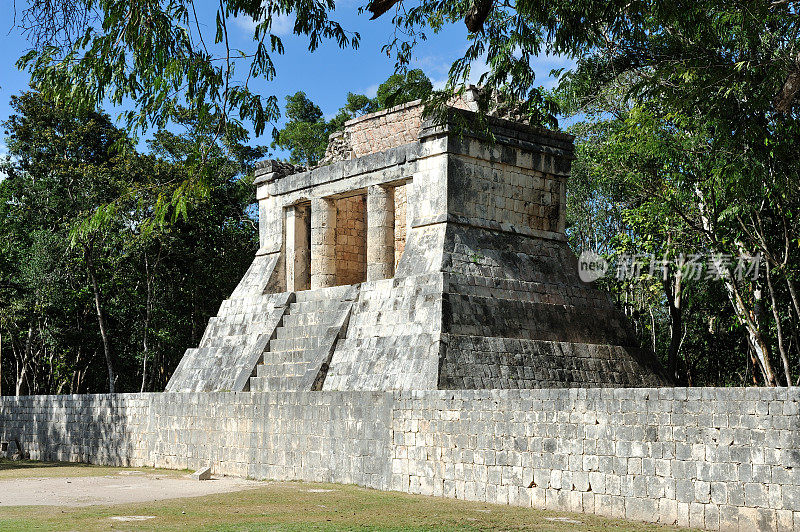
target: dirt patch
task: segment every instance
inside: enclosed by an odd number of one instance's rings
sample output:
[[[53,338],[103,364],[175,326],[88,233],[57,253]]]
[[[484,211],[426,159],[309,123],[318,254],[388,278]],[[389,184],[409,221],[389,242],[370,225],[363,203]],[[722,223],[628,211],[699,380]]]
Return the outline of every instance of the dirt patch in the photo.
[[[132,471],[125,471],[120,473],[101,476],[69,477],[54,478],[34,477],[0,480],[0,506],[88,506],[146,502],[187,497],[194,497],[245,490],[263,486],[263,483],[230,477],[216,478],[205,481],[194,480],[188,475],[165,475]]]

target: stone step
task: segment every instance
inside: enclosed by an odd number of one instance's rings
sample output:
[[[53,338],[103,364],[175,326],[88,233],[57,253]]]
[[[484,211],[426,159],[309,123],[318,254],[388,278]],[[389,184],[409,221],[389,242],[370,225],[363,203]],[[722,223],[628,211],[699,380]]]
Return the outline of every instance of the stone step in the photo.
[[[270,341],[269,348],[270,352],[276,352],[300,350],[312,350],[318,347],[323,337],[321,336],[314,336],[314,337],[274,339]]]
[[[256,377],[261,377],[300,376],[304,375],[309,366],[309,362],[304,360],[292,363],[287,362],[280,364],[262,364],[256,367]]]
[[[331,323],[308,325],[299,325],[281,326],[276,329],[276,339],[309,338],[318,337],[324,335]]]
[[[300,291],[295,293],[295,302],[300,303],[312,301],[323,301],[327,302],[335,300],[341,301],[352,289],[352,285],[344,285],[339,286],[310,290]]]
[[[311,301],[295,302],[290,306],[288,314],[291,315],[315,313],[333,311],[337,311],[343,306],[343,302],[339,301],[326,301],[315,300]]]
[[[301,349],[294,349],[292,350],[270,351],[264,353],[263,358],[263,365],[279,365],[283,363],[291,363],[306,362],[310,360],[315,350]]]
[[[204,343],[218,339],[223,339],[227,337],[233,337],[237,338],[253,336],[267,332],[267,324],[258,323],[253,325],[241,324],[221,325],[208,328],[202,339]]]
[[[245,305],[241,304],[235,305],[221,305],[217,314],[219,316],[226,316],[256,314],[263,312],[268,312],[275,307],[274,305],[267,303],[258,303],[260,304]]]
[[[243,350],[243,346],[205,346],[196,348],[196,356],[211,360],[217,358],[226,358],[238,356],[238,354]]]
[[[208,323],[209,325],[217,323],[232,323],[247,324],[257,322],[264,322],[270,314],[270,310],[252,310],[254,311],[243,314],[218,315],[210,318]]]
[[[292,302],[282,320],[282,325],[276,329],[275,336],[269,343],[268,350],[264,352],[262,363],[255,368],[255,376],[251,377],[251,391],[287,390],[297,390],[309,386],[301,381],[313,363],[318,364],[318,360],[310,360],[317,354],[317,350],[326,338],[329,328],[339,321],[352,303],[344,298],[355,294],[352,286],[344,286],[296,293],[296,300]]]
[[[204,334],[205,337],[226,335],[249,334],[267,327],[270,324],[262,318],[262,319],[247,322],[220,320],[210,321]]]
[[[341,316],[342,311],[338,309],[334,311],[321,311],[309,313],[286,314],[283,318],[283,326],[288,327],[315,326],[323,324],[327,325],[332,324]]]
[[[227,348],[234,347],[243,347],[255,341],[259,336],[255,334],[248,334],[246,335],[239,335],[217,336],[208,338],[201,342],[200,347],[223,347]]]
[[[298,389],[299,383],[299,377],[250,377],[250,391],[255,392],[278,391],[293,391]]]

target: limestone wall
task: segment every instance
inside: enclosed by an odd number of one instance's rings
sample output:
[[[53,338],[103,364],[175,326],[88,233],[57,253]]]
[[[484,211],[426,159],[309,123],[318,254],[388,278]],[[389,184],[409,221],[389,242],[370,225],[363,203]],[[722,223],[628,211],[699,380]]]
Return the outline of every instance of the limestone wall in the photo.
[[[366,207],[364,194],[337,199],[336,204],[337,215],[335,233],[336,237],[335,252],[336,285],[356,284],[366,280],[366,245],[367,241],[366,226]]]
[[[58,459],[102,464],[190,468],[211,464],[216,473],[266,479],[295,479],[352,483],[375,488],[507,504],[576,511],[715,530],[800,530],[800,391],[781,389],[702,388],[612,389],[378,392],[180,393],[4,398],[0,401],[0,441],[20,443],[33,459]]]
[[[543,173],[533,169],[517,166],[517,160],[512,165],[459,155],[454,155],[450,162],[450,212],[455,215],[478,221],[478,224],[485,226],[495,221],[515,227],[558,233],[564,231],[559,226],[563,201],[562,189],[566,188],[566,177]]]
[[[423,107],[418,100],[389,109],[368,114],[346,122],[345,129],[349,137],[352,156],[356,158],[365,155],[382,151],[416,141],[422,124],[422,117]]]

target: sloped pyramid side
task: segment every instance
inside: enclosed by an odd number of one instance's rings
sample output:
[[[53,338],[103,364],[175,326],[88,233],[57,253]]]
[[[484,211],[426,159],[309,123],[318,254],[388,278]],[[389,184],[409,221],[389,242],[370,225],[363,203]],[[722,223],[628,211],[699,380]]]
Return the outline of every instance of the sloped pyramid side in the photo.
[[[415,229],[411,236],[394,279],[363,284],[353,310],[346,336],[336,347],[324,385],[325,390],[456,389],[628,386],[658,386],[668,383],[655,356],[640,349],[624,315],[615,308],[608,294],[579,281],[575,256],[565,242],[494,231],[449,223]]]
[[[581,281],[578,276],[577,258],[565,242],[449,224],[446,234],[442,269],[446,277],[443,309],[442,348],[438,381],[438,388],[521,388],[587,386],[656,386],[666,384],[667,380],[656,357],[640,348],[626,318],[613,304],[608,294]]]
[[[165,392],[226,391],[241,391],[246,389],[253,369],[261,357],[291,300],[292,293],[265,293],[277,264],[278,256],[257,256],[230,297],[221,303],[217,316],[211,318],[198,347],[187,349],[181,361],[169,381]]]

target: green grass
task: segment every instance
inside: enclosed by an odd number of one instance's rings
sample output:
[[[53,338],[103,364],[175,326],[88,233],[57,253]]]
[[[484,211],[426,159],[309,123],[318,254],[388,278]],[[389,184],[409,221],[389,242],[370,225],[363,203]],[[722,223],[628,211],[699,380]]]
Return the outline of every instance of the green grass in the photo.
[[[202,530],[228,532],[275,530],[280,531],[318,530],[447,531],[507,530],[564,531],[617,531],[636,532],[678,529],[605,518],[589,515],[554,512],[372,490],[349,485],[291,482],[264,482],[263,486],[251,490],[192,498],[176,499],[145,503],[82,507],[3,507],[0,511],[0,530]],[[0,462],[0,479],[51,476],[100,475],[115,474],[125,469],[67,464],[41,464],[26,462],[17,467]],[[115,516],[156,516],[150,520],[138,522],[122,522],[111,520]],[[560,516],[578,520],[581,524],[550,521],[546,519]],[[184,472],[169,472],[180,476]],[[331,490],[314,492],[308,490]]]
[[[0,481],[7,479],[36,478],[92,477],[96,476],[115,475],[122,471],[126,471],[125,468],[102,466],[87,464],[59,462],[42,462],[29,460],[15,461],[0,458]],[[147,467],[130,469],[147,473],[157,473],[162,476],[179,477],[186,475],[190,471],[182,471],[148,468]]]

